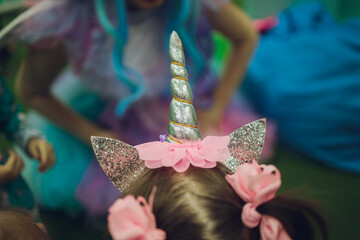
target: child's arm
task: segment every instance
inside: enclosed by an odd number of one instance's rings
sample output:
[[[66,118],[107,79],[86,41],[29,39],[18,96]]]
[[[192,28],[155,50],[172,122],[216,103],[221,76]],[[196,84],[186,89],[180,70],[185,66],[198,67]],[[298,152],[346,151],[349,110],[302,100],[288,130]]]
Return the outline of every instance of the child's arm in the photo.
[[[18,144],[29,156],[39,160],[40,164],[39,167],[39,171],[43,172],[50,168],[55,162],[55,156],[54,151],[52,147],[47,141],[43,139],[43,134],[36,130],[30,127],[26,123],[25,116],[19,112],[20,108],[14,101],[12,93],[9,90],[6,85],[5,81],[1,76],[0,81],[0,132],[2,132],[11,140]],[[10,174],[14,173],[13,169],[9,168],[4,169],[3,167],[2,171],[6,171]],[[22,161],[20,157],[15,153],[16,155],[15,161],[18,157]]]
[[[0,164],[0,186],[8,183],[14,180],[20,175],[22,170],[24,166],[24,164],[21,158],[16,152],[9,150],[9,154],[7,160],[7,161],[4,165]],[[2,154],[0,154],[0,162],[5,161],[5,156]]]
[[[63,70],[67,63],[67,57],[63,47],[59,46],[58,48],[52,49],[41,50],[30,48],[27,57],[23,62],[18,73],[17,80],[17,91],[24,102],[42,114],[57,125],[74,135],[88,145],[90,144],[90,136],[94,135],[115,138],[115,135],[98,127],[69,107],[60,102],[51,92],[51,86],[59,73]]]
[[[251,19],[240,9],[232,3],[227,3],[217,11],[207,10],[207,16],[213,28],[221,33],[231,41],[232,45],[232,49],[220,80],[216,88],[214,95],[214,104],[211,110],[200,116],[200,127],[205,130],[217,123],[226,109],[231,98],[241,82],[247,68],[247,65],[250,58],[257,43],[257,33],[253,26]]]

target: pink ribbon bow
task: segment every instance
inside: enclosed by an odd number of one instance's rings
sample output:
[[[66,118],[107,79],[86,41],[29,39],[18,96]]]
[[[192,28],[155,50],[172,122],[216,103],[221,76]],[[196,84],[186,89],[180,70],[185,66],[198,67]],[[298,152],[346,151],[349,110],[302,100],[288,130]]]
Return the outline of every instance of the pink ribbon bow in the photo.
[[[229,155],[228,146],[230,140],[229,136],[216,137],[212,136],[208,136],[201,141],[184,143],[182,144],[178,143],[158,142],[151,142],[135,146],[139,153],[140,158],[145,161],[145,166],[150,169],[153,169],[163,167],[173,167],[178,172],[185,172],[191,164],[196,167],[207,168],[212,168],[216,166],[216,163],[222,159],[227,159]]]
[[[225,177],[227,181],[233,188],[238,195],[247,203],[243,206],[242,215],[242,220],[245,226],[252,228],[256,227],[260,222],[260,231],[262,239],[267,240],[288,240],[290,238],[280,222],[276,219],[270,216],[263,216],[255,210],[261,204],[270,200],[275,197],[276,192],[281,185],[281,178],[279,170],[274,165],[260,165],[255,161],[240,165],[237,170],[233,175],[228,175]]]
[[[139,197],[136,199],[131,195],[126,196],[124,199],[119,199],[111,206],[109,210],[108,223],[109,230],[111,235],[114,240],[162,240],[166,239],[166,233],[162,230],[156,228],[156,220],[154,215],[152,212],[152,208],[154,192],[150,195],[149,205],[143,197]]]

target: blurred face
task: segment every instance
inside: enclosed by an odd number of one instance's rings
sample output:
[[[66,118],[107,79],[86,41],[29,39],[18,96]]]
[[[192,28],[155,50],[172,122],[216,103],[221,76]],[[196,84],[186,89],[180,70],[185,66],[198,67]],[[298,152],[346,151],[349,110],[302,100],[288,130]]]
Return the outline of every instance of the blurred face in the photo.
[[[142,9],[150,9],[155,8],[161,6],[164,2],[166,0],[126,0],[126,3],[128,7]]]

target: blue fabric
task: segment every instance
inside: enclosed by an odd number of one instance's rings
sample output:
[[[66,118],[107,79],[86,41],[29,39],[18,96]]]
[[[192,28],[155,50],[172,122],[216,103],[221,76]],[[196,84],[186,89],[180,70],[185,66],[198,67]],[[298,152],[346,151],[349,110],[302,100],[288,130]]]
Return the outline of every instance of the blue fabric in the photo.
[[[277,27],[263,36],[253,60],[243,86],[244,91],[253,103],[256,110],[267,117],[275,120],[278,124],[279,136],[281,143],[314,159],[321,161],[327,165],[351,171],[360,172],[360,19],[352,19],[342,23],[337,23],[327,11],[319,3],[306,3],[286,10],[279,15],[280,22]]]

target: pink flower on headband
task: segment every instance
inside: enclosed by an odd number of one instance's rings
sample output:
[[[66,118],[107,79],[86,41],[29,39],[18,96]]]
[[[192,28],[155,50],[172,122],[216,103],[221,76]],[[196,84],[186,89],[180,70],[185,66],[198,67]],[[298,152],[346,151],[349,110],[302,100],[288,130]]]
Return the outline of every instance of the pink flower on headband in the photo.
[[[136,199],[132,195],[127,196],[123,199],[119,199],[113,204],[109,210],[108,224],[110,233],[114,240],[162,240],[166,239],[166,233],[162,230],[156,228],[156,222],[155,217],[152,211],[153,193],[150,197],[149,205],[143,197],[139,197]]]
[[[217,137],[209,136],[201,141],[179,144],[181,143],[155,142],[151,142],[135,146],[139,153],[140,158],[145,161],[145,167],[152,169],[163,167],[173,167],[178,172],[185,172],[191,164],[196,167],[207,168],[212,168],[216,166],[216,163],[222,159],[227,159],[229,155],[228,146],[230,140],[230,136]]]
[[[239,196],[241,198],[247,203],[243,206],[242,215],[242,220],[245,226],[252,228],[256,227],[261,221],[260,228],[262,239],[270,240],[277,239],[285,240],[290,238],[280,222],[276,219],[270,216],[263,216],[255,209],[260,205],[274,198],[277,191],[281,185],[281,178],[279,170],[274,165],[260,165],[255,161],[240,165],[237,170],[233,175],[227,175],[225,178]]]

